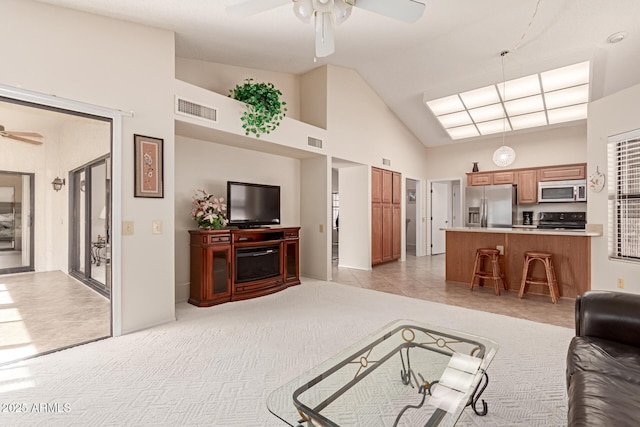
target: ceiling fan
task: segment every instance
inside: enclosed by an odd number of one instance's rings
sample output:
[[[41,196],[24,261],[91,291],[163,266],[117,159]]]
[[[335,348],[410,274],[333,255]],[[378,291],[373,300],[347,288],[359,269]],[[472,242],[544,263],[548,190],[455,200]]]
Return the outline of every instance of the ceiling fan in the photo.
[[[6,131],[3,125],[0,125],[0,136],[3,137],[33,144],[38,145],[42,144],[42,142],[36,140],[25,138],[26,137],[36,138],[40,138],[44,137],[40,134],[35,132],[26,132]]]
[[[387,0],[245,0],[227,7],[229,13],[238,16],[249,16],[284,5],[292,1],[294,14],[303,22],[309,23],[313,15],[315,19],[316,41],[316,57],[325,57],[335,52],[335,43],[334,30],[335,26],[343,22],[350,16],[352,8],[356,7],[408,23],[416,22],[422,15],[426,4],[413,0],[397,0],[393,1]]]

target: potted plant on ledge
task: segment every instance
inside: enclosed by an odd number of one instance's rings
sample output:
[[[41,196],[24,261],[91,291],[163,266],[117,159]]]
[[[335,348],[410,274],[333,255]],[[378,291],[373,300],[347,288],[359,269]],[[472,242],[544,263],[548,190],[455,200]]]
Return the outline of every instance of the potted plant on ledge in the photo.
[[[244,84],[238,85],[230,91],[229,97],[236,99],[245,103],[247,107],[241,118],[242,126],[245,131],[245,135],[253,134],[258,138],[263,134],[268,134],[279,126],[280,122],[286,114],[286,102],[280,100],[279,98],[282,94],[280,90],[276,89],[272,83],[254,83],[252,77],[245,80]]]

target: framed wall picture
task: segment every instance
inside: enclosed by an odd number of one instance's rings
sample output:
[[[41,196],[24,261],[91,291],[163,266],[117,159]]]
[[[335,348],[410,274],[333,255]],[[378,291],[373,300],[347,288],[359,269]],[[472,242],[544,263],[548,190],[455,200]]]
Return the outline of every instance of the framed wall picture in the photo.
[[[163,167],[163,139],[144,136],[135,134],[134,139],[135,187],[134,190],[134,197],[159,198],[164,198]]]
[[[414,189],[408,189],[407,192],[407,202],[410,203],[415,203],[416,201],[416,190]]]

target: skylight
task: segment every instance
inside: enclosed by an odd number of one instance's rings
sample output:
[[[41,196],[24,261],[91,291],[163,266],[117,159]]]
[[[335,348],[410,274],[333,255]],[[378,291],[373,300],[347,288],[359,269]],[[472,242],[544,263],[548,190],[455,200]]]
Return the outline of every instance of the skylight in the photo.
[[[504,82],[425,102],[452,139],[460,139],[586,119],[589,96],[590,61],[586,61],[568,66]]]

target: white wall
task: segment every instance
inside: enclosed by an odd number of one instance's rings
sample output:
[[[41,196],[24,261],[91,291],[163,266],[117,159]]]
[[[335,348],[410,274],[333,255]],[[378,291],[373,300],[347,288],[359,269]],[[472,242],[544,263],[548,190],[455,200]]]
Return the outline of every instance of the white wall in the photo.
[[[216,63],[177,57],[175,67],[175,74],[176,78],[208,90],[227,96],[230,90],[239,84],[243,84],[246,78],[253,78],[255,82],[273,83],[276,89],[282,91],[281,101],[285,101],[287,110],[286,116],[293,119],[300,120],[300,79],[296,75]]]
[[[301,93],[305,95],[301,97],[300,112],[300,117],[302,121],[324,129],[327,129],[327,66],[322,66],[303,74],[300,78]]]
[[[427,151],[423,144],[412,134],[357,72],[353,70],[329,65],[327,69],[327,130],[329,142],[327,148],[331,156],[359,163],[400,172],[405,176],[416,178],[426,176]],[[391,161],[390,166],[385,166],[382,162],[383,157]]]
[[[371,269],[371,252],[369,248],[371,240],[371,228],[370,223],[371,209],[370,186],[370,167],[363,165],[358,166],[339,168],[340,219],[339,266],[367,270]]]
[[[331,274],[331,166],[327,157],[320,156],[301,160],[300,169],[300,223],[301,227],[300,236],[300,265],[301,275],[322,280],[330,279]]]
[[[174,169],[172,160],[174,153],[173,92],[162,88],[173,87],[175,54],[174,36],[171,32],[24,0],[2,0],[3,24],[0,28],[0,50],[3,56],[3,64],[0,68],[0,82],[6,85],[108,108],[134,112],[134,117],[123,121],[122,134],[124,145],[121,158],[113,160],[122,164],[122,199],[113,202],[122,206],[122,219],[135,222],[135,235],[122,237],[122,257],[113,262],[122,264],[122,329],[125,333],[174,319],[174,234],[167,232],[161,235],[151,235],[151,220],[161,220],[166,231],[174,228]],[[133,154],[132,143],[134,132],[164,139],[164,199],[133,198]]]
[[[176,140],[175,225],[175,265],[176,301],[185,301],[189,298],[190,267],[189,230],[196,229],[197,225],[190,215],[192,207],[192,197],[198,189],[203,189],[209,193],[226,199],[226,181],[238,181],[281,186],[281,223],[286,226],[300,226],[300,161],[296,159],[228,146],[211,142],[177,136]]]
[[[505,144],[512,147],[516,153],[516,161],[507,169],[533,167],[562,164],[581,163],[587,161],[587,138],[586,123],[576,126],[551,129],[515,135],[505,134]],[[425,167],[429,178],[435,180],[442,179],[459,178],[463,179],[463,186],[466,185],[466,173],[471,172],[474,162],[478,162],[479,170],[484,171],[497,170],[501,169],[492,162],[493,152],[502,145],[502,135],[494,138],[476,140],[437,147],[427,149],[428,157]]]
[[[640,117],[637,113],[640,109],[640,84],[630,88],[593,102],[589,106],[588,139],[588,166],[587,175],[595,172],[597,167],[601,172],[606,173],[608,161],[607,152],[607,137],[640,128]],[[591,253],[591,288],[596,289],[623,291],[640,294],[640,263],[617,261],[608,259],[608,244],[609,232],[607,228],[609,211],[607,185],[604,190],[598,194],[589,189],[588,200],[588,217],[590,223],[603,224],[603,236],[592,238]],[[618,289],[616,281],[619,277],[625,280],[625,289]],[[611,183],[612,179],[609,175],[606,182]]]

